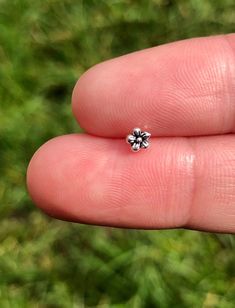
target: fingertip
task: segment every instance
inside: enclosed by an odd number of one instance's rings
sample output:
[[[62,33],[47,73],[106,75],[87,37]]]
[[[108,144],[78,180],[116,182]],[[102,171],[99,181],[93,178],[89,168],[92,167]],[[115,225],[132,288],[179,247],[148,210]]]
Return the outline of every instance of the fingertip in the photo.
[[[71,216],[64,205],[66,201],[64,195],[64,186],[66,186],[65,177],[65,171],[63,167],[65,165],[66,157],[66,152],[69,153],[69,141],[76,137],[73,135],[63,136],[56,137],[48,141],[44,144],[35,152],[28,165],[26,182],[29,194],[34,204],[47,214],[56,218],[70,219]],[[57,168],[59,163],[63,168]],[[69,187],[69,183],[67,183],[67,187]]]
[[[72,111],[76,120],[78,121],[79,125],[89,133],[96,135],[102,135],[103,125],[105,126],[106,119],[106,115],[110,115],[108,106],[111,83],[113,79],[112,73],[109,72],[113,66],[106,63],[113,61],[111,60],[101,63],[97,64],[86,71],[82,75],[78,80],[75,85],[72,95]],[[98,122],[96,118],[101,108],[102,108],[101,119],[99,115],[99,119],[102,123],[102,128],[100,132]]]
[[[60,219],[73,221],[76,217],[77,222],[85,221],[89,223],[89,219],[86,218],[87,214],[89,217],[89,211],[86,207],[87,204],[94,204],[101,199],[103,200],[103,195],[99,191],[100,186],[99,178],[96,182],[95,174],[100,172],[101,167],[108,158],[106,154],[106,149],[112,149],[110,142],[101,138],[97,138],[83,134],[71,134],[53,138],[40,147],[33,156],[29,164],[27,172],[27,185],[29,193],[35,205],[49,215]],[[94,210],[91,207],[90,211]]]
[[[50,151],[51,146],[55,143],[54,141],[59,137],[53,138],[55,139],[50,140],[44,144],[35,152],[30,161],[27,170],[26,181],[28,192],[34,204],[45,212],[49,214],[51,207],[48,207],[48,190],[43,189],[46,186],[50,187],[50,180],[47,174],[48,170],[49,172],[51,165],[51,161],[49,165],[50,166],[46,166],[48,161],[48,155],[47,155]]]

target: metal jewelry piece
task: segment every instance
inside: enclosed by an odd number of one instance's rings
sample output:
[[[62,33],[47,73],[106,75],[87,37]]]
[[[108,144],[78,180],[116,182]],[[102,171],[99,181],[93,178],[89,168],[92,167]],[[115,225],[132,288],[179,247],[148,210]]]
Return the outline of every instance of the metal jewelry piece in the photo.
[[[151,134],[145,131],[143,133],[140,128],[134,128],[133,131],[133,133],[128,135],[126,138],[126,142],[130,144],[133,152],[138,152],[142,147],[142,149],[146,149],[149,147],[149,143],[148,139],[150,138]]]

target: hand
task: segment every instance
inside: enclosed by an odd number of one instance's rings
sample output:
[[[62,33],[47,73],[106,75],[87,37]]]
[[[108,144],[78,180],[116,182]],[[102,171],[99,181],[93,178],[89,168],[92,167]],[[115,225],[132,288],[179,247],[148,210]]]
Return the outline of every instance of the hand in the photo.
[[[119,227],[153,229],[182,227],[186,228],[222,232],[235,232],[235,136],[231,133],[235,133],[235,34],[191,39],[144,50],[101,63],[87,71],[78,81],[73,92],[72,104],[74,115],[88,134],[74,134],[58,137],[48,142],[39,149],[32,159],[28,171],[28,188],[34,202],[48,214],[61,219],[91,224],[115,226]],[[130,133],[135,126],[145,129],[152,134],[150,148],[134,154],[125,142],[126,135]]]

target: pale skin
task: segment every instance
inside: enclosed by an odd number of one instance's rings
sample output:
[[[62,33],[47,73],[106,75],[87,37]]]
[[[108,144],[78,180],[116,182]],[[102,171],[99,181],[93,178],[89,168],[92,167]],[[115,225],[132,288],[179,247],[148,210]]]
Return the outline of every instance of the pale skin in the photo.
[[[75,118],[87,133],[66,135],[52,139],[41,147],[32,158],[28,169],[27,180],[29,192],[34,202],[48,214],[60,219],[90,224],[130,228],[152,229],[173,228],[185,228],[217,232],[235,233],[235,38],[235,34],[196,38],[164,45],[140,51],[101,63],[88,70],[78,81],[72,94],[72,107]],[[151,148],[133,154],[125,141],[126,135],[130,133],[135,126],[151,133]]]

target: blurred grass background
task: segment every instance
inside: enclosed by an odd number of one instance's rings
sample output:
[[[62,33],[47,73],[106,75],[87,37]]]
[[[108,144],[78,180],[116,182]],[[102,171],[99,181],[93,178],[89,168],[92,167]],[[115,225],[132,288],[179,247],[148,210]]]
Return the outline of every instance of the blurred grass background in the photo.
[[[234,0],[212,1],[204,0],[176,1],[164,0],[140,1],[128,0],[83,0],[0,0],[0,206],[0,307],[137,307],[235,307],[235,240],[233,236],[211,234],[180,230],[176,231],[147,231],[121,230],[72,224],[48,218],[32,205],[25,188],[25,178],[26,168],[30,158],[37,148],[48,139],[57,135],[80,131],[70,111],[70,100],[72,89],[78,77],[89,67],[103,60],[140,49],[183,38],[231,32],[235,31],[235,4]]]

